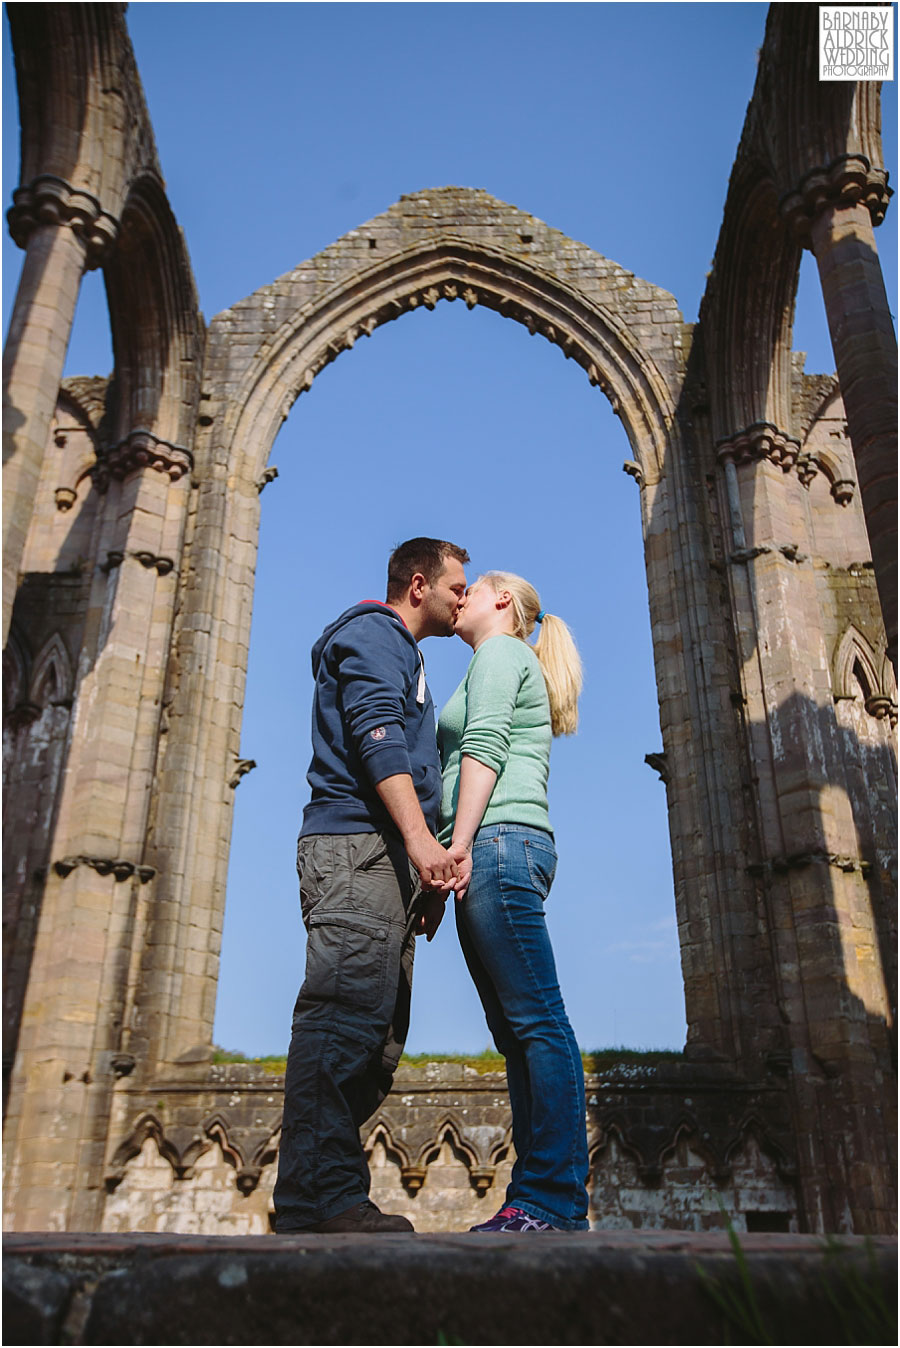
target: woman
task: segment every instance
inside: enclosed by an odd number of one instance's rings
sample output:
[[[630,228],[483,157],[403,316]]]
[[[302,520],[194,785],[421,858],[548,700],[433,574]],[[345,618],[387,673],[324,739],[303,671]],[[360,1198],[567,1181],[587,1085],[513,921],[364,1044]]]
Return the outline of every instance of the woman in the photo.
[[[583,1064],[561,997],[543,909],[557,865],[546,795],[551,735],[575,733],[582,677],[579,656],[565,622],[542,611],[533,586],[510,572],[489,572],[469,588],[456,616],[455,632],[475,650],[466,675],[440,715],[438,737],[444,771],[440,839],[465,870],[471,855],[471,880],[456,909],[460,943],[496,1045],[506,1060],[516,1158],[503,1209],[473,1231],[586,1230],[588,1168]],[[538,623],[541,634],[533,647],[525,642]]]

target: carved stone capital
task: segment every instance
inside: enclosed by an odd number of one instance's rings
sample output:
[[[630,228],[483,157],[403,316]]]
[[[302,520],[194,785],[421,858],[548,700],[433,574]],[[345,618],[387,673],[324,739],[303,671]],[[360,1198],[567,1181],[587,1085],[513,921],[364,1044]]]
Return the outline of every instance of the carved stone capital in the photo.
[[[412,1195],[416,1194],[425,1182],[428,1169],[424,1166],[406,1165],[401,1167],[401,1182],[408,1193]]]
[[[256,1189],[262,1173],[262,1166],[247,1165],[238,1169],[235,1179],[236,1185],[241,1194],[246,1197]]]
[[[667,785],[670,781],[670,775],[667,757],[665,752],[656,752],[646,754],[644,758],[645,763],[658,773],[659,779]]]
[[[64,878],[81,865],[89,867],[102,876],[113,875],[116,882],[120,882],[136,875],[141,884],[146,884],[157,873],[154,867],[137,864],[125,858],[91,857],[84,855],[62,857],[53,863],[53,868],[59,877]]]
[[[815,459],[808,454],[802,454],[797,461],[797,475],[799,480],[803,486],[808,488],[810,484],[818,472],[818,465]]]
[[[17,188],[13,194],[13,204],[7,214],[11,236],[17,245],[24,248],[32,231],[37,225],[47,223],[71,227],[86,246],[86,267],[90,270],[102,265],[115,242],[119,231],[118,220],[102,209],[99,201],[90,193],[76,188],[61,178],[48,174],[38,176],[31,184]]]
[[[136,1065],[136,1058],[127,1052],[114,1053],[110,1060],[110,1067],[114,1074],[118,1078],[123,1078],[131,1073]]]
[[[480,1197],[493,1185],[496,1171],[495,1166],[489,1165],[474,1166],[470,1169],[469,1176],[470,1183]]]
[[[848,479],[839,479],[834,482],[831,487],[831,495],[838,504],[846,507],[853,498],[855,491],[855,481]]]
[[[228,780],[228,784],[232,789],[236,789],[243,777],[257,766],[255,760],[249,759],[237,759],[234,771]]]
[[[861,202],[869,211],[873,225],[878,226],[883,220],[892,191],[887,184],[887,172],[882,168],[873,168],[864,155],[845,155],[837,158],[827,168],[818,166],[805,173],[796,189],[786,194],[778,205],[798,241],[808,244],[811,221],[827,206],[850,206]]]
[[[738,464],[766,459],[788,472],[797,459],[800,449],[799,442],[769,422],[757,422],[734,435],[718,441],[716,447],[717,458],[723,465],[728,462]]]
[[[149,431],[137,428],[121,441],[98,456],[98,460],[92,471],[93,482],[99,491],[104,492],[112,479],[121,481],[132,473],[147,468],[166,474],[174,484],[193,468],[193,456],[187,448],[164,441]]]

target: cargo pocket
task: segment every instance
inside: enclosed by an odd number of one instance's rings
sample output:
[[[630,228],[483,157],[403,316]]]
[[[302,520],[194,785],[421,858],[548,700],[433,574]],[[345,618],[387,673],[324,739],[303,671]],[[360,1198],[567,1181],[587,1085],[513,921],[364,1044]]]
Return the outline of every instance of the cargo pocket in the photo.
[[[348,1006],[370,1011],[376,1011],[383,1001],[388,947],[388,924],[367,924],[354,917],[346,917],[334,914],[313,914],[309,922],[305,992],[311,998],[336,1001]]]

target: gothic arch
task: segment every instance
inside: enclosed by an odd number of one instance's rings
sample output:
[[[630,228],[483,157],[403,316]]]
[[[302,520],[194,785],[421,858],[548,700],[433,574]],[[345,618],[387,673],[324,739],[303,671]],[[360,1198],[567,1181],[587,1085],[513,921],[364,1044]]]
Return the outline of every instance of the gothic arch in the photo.
[[[878,719],[888,716],[896,704],[896,685],[891,664],[883,648],[878,651],[853,624],[849,624],[837,645],[833,659],[833,684],[835,700],[856,698],[855,683],[863,689],[865,710]]]
[[[784,434],[793,434],[791,340],[794,302],[801,254],[778,211],[777,195],[770,166],[756,158],[736,167],[729,189],[728,203],[704,307],[711,306],[710,320],[715,337],[709,346],[713,434],[716,442],[756,426],[766,425]],[[785,450],[796,457],[796,445]]]
[[[36,705],[41,707],[48,702],[57,705],[71,699],[74,689],[72,665],[65,645],[58,633],[54,633],[47,641],[35,660],[30,685],[30,699]]]
[[[389,1159],[396,1163],[401,1172],[410,1166],[410,1157],[408,1149],[403,1143],[395,1139],[389,1124],[384,1118],[379,1117],[367,1135],[364,1145],[365,1155],[370,1156],[378,1142],[381,1142]]]
[[[421,306],[432,310],[440,300],[462,300],[470,309],[479,303],[523,324],[532,335],[539,333],[584,368],[592,384],[601,388],[621,418],[644,479],[655,483],[663,472],[667,442],[672,433],[677,392],[619,314],[588,287],[577,288],[532,259],[505,247],[456,236],[449,230],[353,270],[291,314],[278,329],[261,340],[229,400],[222,427],[226,441],[251,456],[247,473],[255,481],[261,477],[272,442],[296,398],[309,388],[322,368],[379,326]],[[612,265],[586,248],[598,277]],[[211,324],[210,343],[215,342],[222,316]],[[658,291],[661,301],[671,303],[673,323],[679,318],[670,297]],[[369,234],[379,228],[378,220],[360,230]]]
[[[170,1165],[174,1176],[178,1176],[182,1167],[178,1150],[166,1136],[163,1126],[155,1114],[148,1112],[140,1116],[129,1133],[117,1147],[109,1163],[105,1178],[106,1189],[110,1192],[115,1189],[125,1176],[128,1165],[139,1156],[146,1141],[152,1139],[160,1156]]]
[[[113,437],[117,444],[136,431],[151,431],[158,440],[182,446],[190,441],[196,416],[202,327],[198,315],[198,302],[184,242],[157,174],[148,172],[138,175],[130,185],[121,216],[118,242],[105,270],[115,361],[115,417]]]
[[[168,930],[155,944],[177,947],[190,939],[187,910],[175,899],[173,875],[183,875],[198,844],[190,819],[215,817],[219,851],[227,857],[231,795],[221,798],[239,751],[259,517],[259,493],[271,444],[295,399],[310,386],[319,370],[383,323],[422,306],[433,309],[441,301],[483,304],[541,334],[586,371],[588,378],[608,396],[630,439],[637,465],[645,532],[654,531],[652,558],[648,556],[652,608],[655,594],[669,592],[673,575],[686,592],[707,582],[696,570],[698,547],[688,555],[694,508],[677,504],[690,489],[678,409],[685,364],[686,329],[673,297],[541,221],[476,189],[444,188],[405,196],[387,212],[341,238],[329,248],[215,317],[208,328],[192,477],[197,487],[192,547],[221,549],[225,537],[234,540],[216,566],[190,565],[171,668],[179,670],[179,694],[169,713],[169,729],[158,775],[160,803],[155,847],[160,888],[173,884],[158,910]],[[185,1025],[206,1025],[207,1007],[180,1018],[165,1007],[164,976],[157,995],[153,954],[147,954],[147,996],[157,1007],[160,1046],[178,1033],[178,1055],[194,1046],[185,1040]],[[224,904],[224,865],[213,904]],[[204,707],[200,726],[188,727],[193,709]],[[685,615],[704,603],[686,598],[682,606]],[[684,689],[691,672],[674,681]]]

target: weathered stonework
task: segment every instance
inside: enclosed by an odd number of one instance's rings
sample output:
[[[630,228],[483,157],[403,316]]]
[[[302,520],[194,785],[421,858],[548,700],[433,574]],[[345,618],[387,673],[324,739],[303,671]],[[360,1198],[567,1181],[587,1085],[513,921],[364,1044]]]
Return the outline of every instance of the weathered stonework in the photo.
[[[589,1082],[594,1219],[599,1225],[704,1225],[718,1220],[717,1194],[740,1221],[819,1231],[885,1232],[895,1225],[895,957],[896,351],[872,233],[890,196],[881,159],[877,86],[814,81],[815,7],[773,5],[699,324],[684,324],[674,297],[487,191],[448,187],[416,192],[203,325],[183,240],[166,197],[120,4],[9,6],[22,109],[22,172],[10,224],[26,254],[5,356],[4,951],[6,1224],[15,1229],[265,1230],[280,1106],[279,1087],[209,1066],[234,790],[252,762],[239,756],[261,490],[277,471],[266,462],[282,420],[323,367],[388,321],[443,302],[489,306],[560,348],[610,401],[631,441],[627,470],[639,489],[663,747],[649,757],[666,784],[688,1027],[685,1061],[670,1072]],[[376,1194],[433,1228],[464,1225],[501,1189],[510,1158],[502,1082],[404,1078],[369,1130]],[[80,277],[102,258],[117,362],[111,381],[60,379]],[[839,377],[806,376],[790,339],[800,246],[816,253]]]
[[[625,1065],[587,1076],[590,1218],[595,1229],[723,1229],[726,1211],[738,1230],[798,1230],[799,1209],[786,1086],[777,1074],[751,1085],[724,1068],[671,1062],[652,1066]],[[153,1092],[122,1078],[113,1115],[115,1147],[103,1178],[107,1192],[102,1229],[109,1232],[141,1231],[217,1235],[270,1232],[284,1081],[251,1066],[233,1065],[185,1072],[182,1081],[160,1081]],[[464,1230],[494,1211],[502,1200],[514,1160],[505,1077],[459,1065],[433,1063],[421,1068],[400,1067],[394,1091],[362,1133],[372,1175],[372,1198],[386,1210],[404,1213],[421,1232]]]

